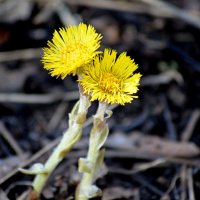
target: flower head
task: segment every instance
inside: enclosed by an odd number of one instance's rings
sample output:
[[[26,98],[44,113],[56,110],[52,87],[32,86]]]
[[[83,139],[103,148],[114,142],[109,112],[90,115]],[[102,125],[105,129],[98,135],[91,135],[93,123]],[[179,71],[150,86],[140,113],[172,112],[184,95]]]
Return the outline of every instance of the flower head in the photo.
[[[124,53],[121,53],[117,59],[117,52],[113,50],[105,49],[103,56],[97,57],[95,59],[88,67],[83,74],[81,80],[78,80],[82,86],[84,93],[91,94],[91,101],[96,100],[112,104],[117,103],[123,105],[126,103],[130,103],[133,99],[138,97],[132,94],[137,93],[141,74],[139,73],[132,74],[138,67],[132,59]]]
[[[99,48],[100,44],[101,35],[97,33],[93,26],[81,23],[77,26],[71,26],[64,28],[62,28],[58,31],[54,32],[52,41],[48,41],[48,47],[44,48],[44,53],[42,59],[43,64],[45,69],[49,70],[51,75],[59,77],[60,75],[64,79],[67,75],[72,73],[74,75],[80,70],[83,65],[87,64],[93,60],[95,56],[99,53],[101,53],[96,50]]]

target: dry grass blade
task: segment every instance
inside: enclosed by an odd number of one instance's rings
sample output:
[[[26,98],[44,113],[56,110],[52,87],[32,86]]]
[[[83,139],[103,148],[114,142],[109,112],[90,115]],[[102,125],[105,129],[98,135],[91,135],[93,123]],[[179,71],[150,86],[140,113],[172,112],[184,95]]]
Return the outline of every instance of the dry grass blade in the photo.
[[[6,180],[10,178],[18,172],[18,169],[19,168],[23,168],[28,165],[30,164],[41,157],[43,155],[51,149],[57,144],[58,144],[60,138],[57,139],[47,145],[42,149],[35,154],[29,159],[25,161],[16,169],[15,169],[8,174],[6,175],[1,179],[0,180],[0,185],[4,183]]]
[[[181,181],[181,188],[182,186],[181,195],[181,200],[185,200],[187,199],[187,195],[186,191],[188,186],[188,194],[190,198],[191,199],[193,200],[194,198],[193,183],[192,178],[191,167],[189,171],[188,167],[185,165],[183,165],[181,169],[180,175]],[[189,140],[191,137],[196,124],[200,116],[200,113],[198,109],[192,113],[192,114],[189,121],[184,130],[181,136],[181,140],[185,142],[189,141]]]
[[[181,136],[181,140],[184,141],[188,141],[190,138],[192,134],[198,120],[200,116],[200,112],[199,110],[195,110],[192,114],[187,125],[185,129],[182,133]]]
[[[130,175],[141,172],[148,170],[148,169],[158,167],[162,165],[167,163],[168,162],[164,159],[162,158],[158,158],[160,159],[157,159],[151,162],[143,164],[139,164],[131,170],[121,169],[115,168],[111,168],[109,169],[109,173],[115,173],[119,174]]]
[[[146,3],[150,6],[152,6],[157,9],[161,11],[161,12],[165,12],[172,16],[172,17],[180,19],[186,22],[191,25],[195,26],[196,28],[200,28],[200,21],[198,17],[193,15],[190,13],[173,5],[169,3],[167,3],[161,0],[141,0],[141,1]]]
[[[189,200],[195,200],[194,190],[194,186],[192,185],[194,185],[193,181],[192,172],[192,168],[188,168],[188,188]]]
[[[17,142],[12,135],[6,128],[3,123],[0,122],[0,133],[3,137],[8,143],[9,145],[10,143],[11,148],[15,151],[18,156],[21,157],[25,154],[24,153],[20,146],[19,146]]]
[[[17,60],[25,60],[39,58],[41,57],[42,52],[41,48],[36,48],[34,49],[29,49],[19,50],[4,52],[0,52],[0,62],[12,61]]]
[[[54,140],[43,148],[36,153],[34,155],[19,166],[18,167],[18,168],[11,171],[10,173],[6,175],[2,178],[0,180],[0,185],[4,183],[7,180],[13,176],[18,172],[18,169],[19,168],[23,168],[30,164],[41,157],[42,156],[50,150],[54,148],[59,142],[60,141],[60,137]],[[87,119],[84,125],[84,127],[85,127],[91,124],[92,122],[92,117],[91,117]],[[112,110],[118,106],[116,105],[112,105],[114,106],[110,106],[109,109]]]
[[[124,1],[101,0],[74,0],[72,1],[68,0],[64,0],[68,3],[74,5],[80,5],[92,7],[95,7],[103,9],[108,9],[122,11],[140,13],[145,13],[150,14],[154,16],[160,17],[177,18],[182,20],[191,25],[195,26],[196,28],[200,28],[200,22],[199,18],[186,11],[175,6],[169,3],[164,2],[159,0],[142,0],[139,3]],[[142,3],[146,3],[147,5],[142,4]]]
[[[114,2],[110,0],[72,0],[74,1],[67,0],[63,0],[66,2],[71,5],[76,5],[92,7],[103,9],[108,9],[120,11],[133,12],[138,13],[142,13],[147,12],[145,6],[140,3],[133,3],[122,1],[116,1]]]
[[[55,94],[29,94],[31,95],[26,94],[14,93],[10,94],[4,93],[0,93],[0,102],[3,103],[14,103],[31,104],[49,104],[62,100],[64,101],[77,100],[79,96],[79,92],[77,91],[72,91],[70,92],[65,92],[57,94],[53,93]]]

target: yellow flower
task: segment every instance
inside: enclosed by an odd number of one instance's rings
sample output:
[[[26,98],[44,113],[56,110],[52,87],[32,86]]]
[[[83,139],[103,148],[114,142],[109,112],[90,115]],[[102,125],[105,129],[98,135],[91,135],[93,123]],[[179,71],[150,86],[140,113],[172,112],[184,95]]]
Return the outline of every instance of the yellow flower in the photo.
[[[141,75],[142,74],[138,73],[132,74],[139,66],[128,56],[127,56],[125,52],[120,54],[118,58],[116,58],[117,52],[113,50],[105,49],[103,56],[96,57],[94,61],[90,64],[82,75],[82,79],[79,81],[82,86],[84,93],[91,94],[91,101],[96,100],[112,104],[117,103],[123,105],[126,103],[130,103],[133,99],[139,97],[132,94],[137,93]]]
[[[44,53],[42,59],[43,64],[45,69],[49,70],[51,75],[59,77],[60,75],[64,79],[67,75],[72,73],[74,75],[81,70],[82,66],[92,61],[96,55],[101,52],[95,51],[99,48],[100,44],[101,35],[97,33],[93,26],[81,23],[77,26],[71,26],[64,28],[62,28],[58,31],[54,32],[52,41],[48,41],[48,47],[44,48]]]

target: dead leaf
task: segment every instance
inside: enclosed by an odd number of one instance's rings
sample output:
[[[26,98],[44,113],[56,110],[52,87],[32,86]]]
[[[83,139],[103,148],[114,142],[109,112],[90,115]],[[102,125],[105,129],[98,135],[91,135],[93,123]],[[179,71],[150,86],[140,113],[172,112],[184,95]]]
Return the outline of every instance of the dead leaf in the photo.
[[[107,145],[114,148],[121,149],[130,150],[138,153],[145,154],[153,154],[158,156],[175,157],[189,158],[200,155],[200,150],[194,143],[190,142],[180,142],[172,141],[155,136],[147,136],[141,133],[139,133],[135,132],[130,135],[128,135],[121,133],[117,133],[113,135],[112,135],[108,138]]]
[[[103,191],[102,200],[111,200],[115,199],[128,198],[133,197],[135,194],[135,190],[131,189],[127,189],[120,187],[110,187],[108,188],[107,188]]]

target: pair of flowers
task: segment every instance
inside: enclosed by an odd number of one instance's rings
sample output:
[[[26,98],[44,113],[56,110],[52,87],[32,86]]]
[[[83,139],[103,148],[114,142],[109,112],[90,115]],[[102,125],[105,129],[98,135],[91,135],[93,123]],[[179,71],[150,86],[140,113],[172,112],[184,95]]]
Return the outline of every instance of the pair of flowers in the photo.
[[[70,26],[54,32],[52,41],[48,41],[48,47],[44,48],[44,52],[42,60],[45,69],[49,70],[52,76],[61,77],[63,80],[68,74],[77,75],[79,77],[78,81],[82,88],[83,93],[90,96],[90,101],[98,100],[102,102],[113,104],[116,103],[123,105],[126,103],[130,103],[134,98],[138,98],[134,94],[138,92],[138,87],[141,75],[140,73],[133,73],[138,67],[136,63],[124,52],[117,57],[117,53],[115,50],[105,49],[104,52],[97,51],[100,46],[101,34],[98,34],[92,26],[81,23],[77,26]]]
[[[90,105],[90,101],[97,100],[99,101],[99,106],[96,113],[93,118],[93,126],[90,133],[90,137],[88,153],[86,158],[79,159],[79,170],[83,175],[76,192],[75,199],[80,200],[86,200],[90,198],[95,197],[101,193],[99,188],[92,184],[95,182],[95,178],[102,164],[104,155],[104,150],[102,147],[106,140],[109,130],[106,120],[111,113],[107,109],[107,104],[113,104],[115,103],[123,105],[126,103],[130,103],[136,96],[141,75],[140,73],[133,73],[138,67],[132,59],[124,53],[121,53],[117,58],[117,52],[106,48],[103,52],[97,51],[100,46],[101,34],[98,34],[92,26],[81,23],[77,26],[70,26],[54,32],[52,41],[48,41],[48,47],[44,48],[44,53],[42,59],[45,69],[49,70],[49,71],[52,76],[61,77],[63,80],[68,74],[78,75],[78,81],[80,85],[80,98],[79,103],[76,104],[69,115],[69,127],[64,133],[60,142],[44,165],[38,170],[33,170],[27,173],[36,174],[37,175],[33,182],[33,190],[30,195],[34,195],[39,199],[40,194],[49,176],[64,157],[81,137],[83,124],[86,118],[87,110]],[[110,114],[105,118],[105,113]],[[37,164],[36,164],[36,166],[42,166]]]

